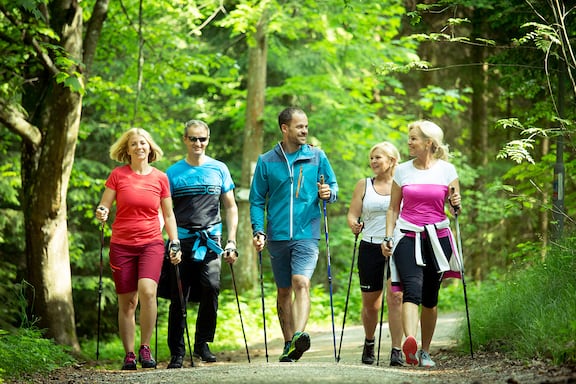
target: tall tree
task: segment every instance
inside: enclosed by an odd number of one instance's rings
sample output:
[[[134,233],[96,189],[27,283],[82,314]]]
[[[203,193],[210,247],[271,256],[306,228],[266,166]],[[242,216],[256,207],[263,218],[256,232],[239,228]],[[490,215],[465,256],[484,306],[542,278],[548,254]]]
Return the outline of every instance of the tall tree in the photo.
[[[240,221],[238,230],[239,242],[242,254],[246,256],[239,261],[243,271],[241,275],[240,286],[253,289],[257,286],[255,253],[252,243],[252,233],[249,208],[248,193],[258,155],[262,152],[264,128],[264,110],[267,66],[267,11],[263,8],[257,21],[255,32],[248,36],[248,59],[246,115],[246,121],[244,131],[243,151],[242,162],[241,191],[245,191],[239,195],[239,215]]]
[[[69,345],[76,351],[80,350],[76,334],[68,245],[67,214],[66,197],[78,134],[84,88],[84,78],[82,74],[83,48],[83,19],[82,8],[77,0],[60,0],[47,3],[43,1],[22,1],[0,6],[2,25],[0,32],[3,51],[12,53],[9,61],[5,56],[0,62],[0,76],[12,87],[3,87],[0,94],[0,122],[21,138],[21,184],[20,199],[25,223],[27,278],[33,289],[30,293],[29,309],[41,327],[47,329],[47,335],[62,344]],[[94,52],[98,33],[105,16],[93,25],[95,33],[87,33],[90,37],[87,52]],[[101,8],[93,14],[102,16],[108,1],[101,1],[97,3]]]

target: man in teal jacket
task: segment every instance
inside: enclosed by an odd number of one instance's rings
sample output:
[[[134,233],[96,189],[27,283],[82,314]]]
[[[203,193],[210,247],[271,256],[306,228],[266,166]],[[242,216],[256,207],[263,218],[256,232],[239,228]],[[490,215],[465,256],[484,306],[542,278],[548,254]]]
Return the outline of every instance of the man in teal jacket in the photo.
[[[320,201],[334,202],[337,197],[338,188],[336,178],[328,159],[323,151],[306,143],[308,132],[308,120],[305,112],[298,108],[291,107],[284,110],[279,114],[278,121],[283,140],[271,150],[261,155],[258,160],[250,190],[250,214],[253,232],[253,242],[257,251],[261,252],[266,243],[271,257],[271,264],[277,288],[277,305],[278,315],[285,342],[284,350],[279,360],[283,362],[297,361],[310,346],[310,335],[304,331],[310,312],[310,281],[318,260],[321,216]],[[265,229],[265,213],[267,221]]]

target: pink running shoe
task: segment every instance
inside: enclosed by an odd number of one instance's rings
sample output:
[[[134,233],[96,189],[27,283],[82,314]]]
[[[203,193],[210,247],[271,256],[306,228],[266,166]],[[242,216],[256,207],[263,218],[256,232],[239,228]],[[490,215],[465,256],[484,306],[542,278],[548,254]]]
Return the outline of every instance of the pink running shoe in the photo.
[[[418,365],[419,363],[417,356],[417,352],[418,348],[416,339],[412,336],[408,336],[404,342],[402,347],[404,354],[406,358],[406,363],[409,365]]]

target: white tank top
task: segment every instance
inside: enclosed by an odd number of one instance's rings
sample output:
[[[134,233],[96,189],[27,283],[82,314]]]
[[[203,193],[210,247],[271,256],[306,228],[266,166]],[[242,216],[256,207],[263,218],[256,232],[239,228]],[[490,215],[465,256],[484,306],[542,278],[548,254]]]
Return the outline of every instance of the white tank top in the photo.
[[[386,234],[386,214],[390,204],[390,195],[380,195],[374,188],[372,178],[367,178],[365,192],[362,203],[362,219],[364,223],[364,228],[362,232],[362,238],[364,241],[381,244]]]

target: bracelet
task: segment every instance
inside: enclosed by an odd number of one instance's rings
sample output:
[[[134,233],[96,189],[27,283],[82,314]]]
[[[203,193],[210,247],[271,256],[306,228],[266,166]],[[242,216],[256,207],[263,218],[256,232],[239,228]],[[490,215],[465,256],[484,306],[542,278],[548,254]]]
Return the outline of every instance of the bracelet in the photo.
[[[393,241],[393,237],[385,236],[383,239],[384,243],[389,243],[387,242]]]
[[[236,245],[236,241],[232,240],[228,240],[227,243],[233,243],[234,245],[235,247]]]
[[[260,236],[264,236],[264,241],[266,241],[267,237],[267,236],[264,232],[260,231],[258,231],[254,233],[253,236],[254,237]]]

